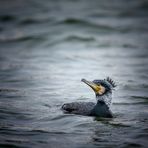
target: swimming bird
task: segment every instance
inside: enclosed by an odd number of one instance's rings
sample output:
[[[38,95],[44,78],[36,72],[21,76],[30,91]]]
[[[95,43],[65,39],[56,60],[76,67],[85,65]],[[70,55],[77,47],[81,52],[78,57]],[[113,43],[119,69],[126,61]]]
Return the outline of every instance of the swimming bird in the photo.
[[[112,111],[111,113],[110,107],[112,99],[112,89],[113,91],[115,86],[116,88],[116,85],[114,81],[110,78],[108,77],[105,79],[101,80],[97,80],[89,81],[85,79],[80,80],[89,86],[94,90],[96,97],[97,102],[96,103],[92,102],[77,102],[67,103],[63,104],[62,108],[64,112],[74,114],[84,115],[89,116],[103,117],[108,118],[112,118],[113,116]]]

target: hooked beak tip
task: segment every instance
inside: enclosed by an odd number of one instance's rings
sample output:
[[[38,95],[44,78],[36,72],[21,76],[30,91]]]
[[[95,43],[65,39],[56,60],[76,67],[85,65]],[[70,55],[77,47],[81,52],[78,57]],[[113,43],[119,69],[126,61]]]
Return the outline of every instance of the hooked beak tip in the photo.
[[[80,80],[83,82],[87,81],[83,78]]]

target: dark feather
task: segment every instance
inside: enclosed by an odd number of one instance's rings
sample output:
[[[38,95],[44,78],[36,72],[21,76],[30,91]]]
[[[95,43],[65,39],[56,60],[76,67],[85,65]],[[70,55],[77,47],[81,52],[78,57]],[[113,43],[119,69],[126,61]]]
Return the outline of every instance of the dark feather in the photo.
[[[117,86],[115,82],[109,77],[107,77],[106,80],[111,84],[113,88]]]

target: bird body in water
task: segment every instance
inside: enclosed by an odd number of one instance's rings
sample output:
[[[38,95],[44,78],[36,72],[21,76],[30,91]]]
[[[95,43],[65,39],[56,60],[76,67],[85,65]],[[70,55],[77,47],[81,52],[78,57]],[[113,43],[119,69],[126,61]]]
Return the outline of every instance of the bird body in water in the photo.
[[[77,114],[81,115],[92,116],[103,117],[108,118],[112,118],[113,116],[111,111],[110,108],[112,97],[112,91],[116,85],[113,81],[113,80],[108,77],[109,78],[107,78],[103,80],[95,80],[91,82],[92,81],[88,81],[85,79],[80,80],[89,86],[93,89],[96,95],[97,103],[91,102],[77,102],[67,103],[62,106],[62,109],[67,113]]]

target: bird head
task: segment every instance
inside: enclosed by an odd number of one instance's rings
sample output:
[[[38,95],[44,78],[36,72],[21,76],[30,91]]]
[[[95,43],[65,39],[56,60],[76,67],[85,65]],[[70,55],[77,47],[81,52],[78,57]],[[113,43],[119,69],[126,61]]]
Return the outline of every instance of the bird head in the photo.
[[[107,93],[108,92],[112,92],[112,91],[116,85],[115,83],[111,78],[107,77],[106,79],[102,80],[97,80],[89,81],[85,79],[80,80],[89,86],[93,89],[96,95],[97,96],[101,96]]]

